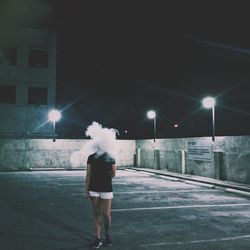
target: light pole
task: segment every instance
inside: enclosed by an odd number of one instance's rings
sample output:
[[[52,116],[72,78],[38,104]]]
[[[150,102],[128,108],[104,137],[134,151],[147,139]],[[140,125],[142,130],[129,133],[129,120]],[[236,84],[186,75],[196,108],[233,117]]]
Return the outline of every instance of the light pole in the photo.
[[[153,119],[154,121],[154,143],[156,139],[156,112],[152,110],[151,110],[147,112],[147,116],[149,119]]]
[[[56,140],[55,135],[55,128],[56,122],[60,120],[61,116],[61,115],[60,111],[54,109],[50,111],[48,115],[49,122],[50,120],[53,124],[53,142],[57,141]]]
[[[215,106],[216,102],[215,98],[211,97],[207,97],[202,100],[203,107],[207,108],[208,109],[212,108],[212,140],[214,143],[215,139]]]

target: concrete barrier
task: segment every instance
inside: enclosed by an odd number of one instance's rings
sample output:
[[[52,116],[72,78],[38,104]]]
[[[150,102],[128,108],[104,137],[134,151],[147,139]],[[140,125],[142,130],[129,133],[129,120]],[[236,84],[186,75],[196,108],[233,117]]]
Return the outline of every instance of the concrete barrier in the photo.
[[[25,170],[41,168],[46,169],[61,168],[66,169],[86,167],[87,158],[90,152],[87,149],[88,140],[70,140],[58,139],[54,142],[50,139],[0,139],[0,171],[19,170]],[[134,165],[133,156],[135,149],[135,141],[131,140],[118,140],[117,145],[117,153],[116,162],[118,167],[128,167]],[[78,161],[72,162],[71,157],[75,152],[79,152],[78,157]]]
[[[228,136],[224,137],[216,137],[212,147],[212,151],[211,160],[190,160],[188,156],[188,143],[193,142],[210,145],[211,143],[211,137],[191,138],[165,139],[157,139],[155,144],[150,140],[136,140],[136,149],[141,152],[138,160],[136,161],[140,163],[137,167],[148,168],[152,168],[166,170],[177,173],[182,173],[212,178],[220,180],[225,180],[242,183],[250,184],[250,169],[249,165],[250,159],[250,136]],[[155,152],[157,149],[157,155]]]
[[[150,140],[118,140],[116,161],[118,167],[127,167],[136,165],[136,167],[149,168],[165,170],[175,173],[182,173],[242,183],[250,184],[250,169],[249,165],[250,159],[250,136],[230,136],[226,137],[217,137],[213,146],[212,156],[210,161],[194,160],[190,160],[188,156],[188,149],[187,144],[190,142],[211,143],[211,137],[195,138],[161,139],[157,139],[155,144]],[[55,143],[50,139],[0,139],[0,171],[13,170],[27,170],[31,168],[64,168],[68,169],[85,167],[87,154],[84,150],[80,152],[82,161],[74,166],[70,160],[73,153],[82,149],[87,144],[88,140],[69,140],[57,139]]]

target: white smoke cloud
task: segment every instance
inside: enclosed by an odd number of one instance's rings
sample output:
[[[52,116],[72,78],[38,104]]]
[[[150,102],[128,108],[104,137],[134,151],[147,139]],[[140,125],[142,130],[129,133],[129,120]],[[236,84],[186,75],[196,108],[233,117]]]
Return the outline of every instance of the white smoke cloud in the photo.
[[[80,151],[73,152],[71,156],[70,157],[70,161],[73,167],[82,167],[82,166],[84,163],[86,156],[85,154],[86,150],[78,150]]]
[[[119,132],[115,129],[111,128],[103,128],[102,125],[96,122],[93,122],[87,129],[85,134],[91,138],[91,145],[93,152],[101,153],[106,152],[110,154],[111,156],[115,157],[117,148],[116,141],[116,134]]]
[[[88,125],[86,132],[85,131],[86,136],[90,137],[92,139],[80,150],[75,152],[71,155],[70,160],[73,166],[79,166],[85,163],[86,163],[87,159],[89,155],[94,153],[101,154],[105,152],[109,153],[112,157],[116,158],[117,150],[117,146],[116,135],[118,134],[118,130],[117,130],[113,128],[103,128],[101,124],[97,122],[94,121],[89,127]]]

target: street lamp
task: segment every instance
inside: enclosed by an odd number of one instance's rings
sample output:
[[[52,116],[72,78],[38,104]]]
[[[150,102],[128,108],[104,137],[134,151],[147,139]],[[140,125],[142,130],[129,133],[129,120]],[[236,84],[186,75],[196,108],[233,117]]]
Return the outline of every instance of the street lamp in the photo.
[[[203,107],[207,108],[208,109],[212,108],[212,140],[214,143],[215,139],[215,106],[216,102],[215,98],[211,97],[207,97],[202,100]]]
[[[56,122],[60,120],[61,116],[61,115],[60,111],[54,109],[50,111],[48,115],[48,117],[49,121],[53,122],[53,142],[55,142],[56,141],[55,136],[55,126]]]
[[[156,139],[156,112],[152,110],[151,110],[147,112],[147,116],[149,119],[153,119],[154,121],[154,143]]]

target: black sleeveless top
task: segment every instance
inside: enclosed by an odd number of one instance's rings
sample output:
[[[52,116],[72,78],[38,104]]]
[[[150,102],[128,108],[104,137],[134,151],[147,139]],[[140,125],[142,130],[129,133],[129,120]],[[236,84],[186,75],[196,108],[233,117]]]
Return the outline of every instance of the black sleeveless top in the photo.
[[[99,155],[96,153],[94,154],[93,154],[88,157],[87,164],[91,164],[91,173],[90,178],[89,191],[102,192],[111,192],[113,191],[112,186],[112,182],[111,169],[113,164],[115,164],[115,160],[107,153],[102,153],[104,154]]]

